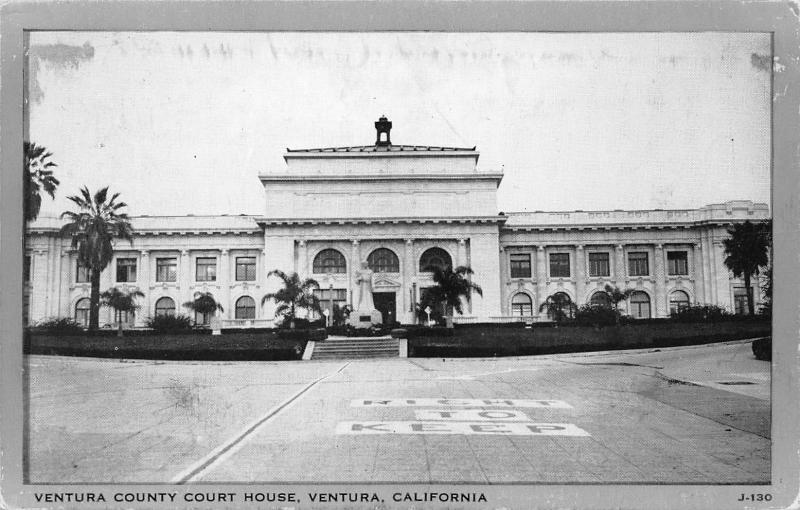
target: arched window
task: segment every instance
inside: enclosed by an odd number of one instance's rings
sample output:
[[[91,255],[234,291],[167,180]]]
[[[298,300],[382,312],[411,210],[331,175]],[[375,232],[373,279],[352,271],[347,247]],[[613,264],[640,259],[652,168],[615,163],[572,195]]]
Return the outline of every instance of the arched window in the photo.
[[[444,250],[440,248],[430,248],[424,252],[420,258],[419,268],[420,272],[431,272],[435,268],[443,269],[452,267],[452,260],[449,254]]]
[[[397,273],[400,271],[399,266],[399,259],[393,251],[385,248],[380,248],[371,252],[367,259],[369,269],[375,272]]]
[[[572,300],[568,294],[564,292],[556,292],[548,298],[551,302],[557,304],[552,307],[547,307],[547,315],[550,320],[556,320],[556,315],[559,315],[564,318],[574,318],[574,305],[572,304]]]
[[[90,298],[82,298],[76,303],[75,308],[75,321],[83,327],[87,327],[89,323],[90,307]]]
[[[236,301],[235,308],[235,319],[255,319],[255,301],[251,297],[247,296],[242,296]]]
[[[173,299],[169,297],[162,297],[156,301],[155,308],[155,316],[175,316],[175,303]]]
[[[314,259],[313,264],[313,273],[319,274],[330,273],[346,273],[346,261],[343,255],[338,251],[334,249],[325,249],[318,253]]]
[[[639,291],[635,291],[630,295],[631,316],[638,319],[651,318],[650,303],[650,298],[645,292]]]
[[[598,291],[591,296],[589,304],[595,306],[599,306],[609,308],[611,307],[611,302],[609,297],[606,292]]]
[[[678,290],[673,292],[670,296],[670,313],[676,313],[690,306],[690,302],[689,297],[687,293],[683,291]]]
[[[521,292],[516,294],[512,297],[511,306],[512,316],[522,316],[527,317],[532,316],[532,299],[526,294]]]

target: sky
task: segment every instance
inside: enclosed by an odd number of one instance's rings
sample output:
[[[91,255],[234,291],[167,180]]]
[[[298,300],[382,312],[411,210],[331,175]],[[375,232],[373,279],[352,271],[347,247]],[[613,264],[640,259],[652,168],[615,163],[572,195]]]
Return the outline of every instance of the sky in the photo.
[[[262,214],[266,199],[257,174],[285,172],[284,149],[373,144],[375,139],[374,121],[383,114],[393,122],[392,143],[478,148],[478,170],[505,172],[498,193],[498,211],[645,209],[693,208],[736,199],[770,203],[770,123],[771,43],[767,33],[322,33],[32,32],[28,42],[26,106],[27,139],[49,148],[61,183],[55,200],[44,199],[41,215],[57,215],[71,206],[66,197],[85,185],[92,190],[105,186],[120,192],[132,215]]]

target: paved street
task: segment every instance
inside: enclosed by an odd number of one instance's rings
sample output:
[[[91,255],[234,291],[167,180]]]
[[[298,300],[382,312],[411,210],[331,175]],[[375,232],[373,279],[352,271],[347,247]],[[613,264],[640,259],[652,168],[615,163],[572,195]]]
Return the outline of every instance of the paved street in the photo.
[[[306,481],[528,483],[578,482],[767,483],[770,477],[769,363],[753,359],[749,343],[733,342],[700,347],[494,359],[405,359],[303,362],[172,362],[100,360],[42,356],[29,356],[29,481],[33,483],[82,482]]]

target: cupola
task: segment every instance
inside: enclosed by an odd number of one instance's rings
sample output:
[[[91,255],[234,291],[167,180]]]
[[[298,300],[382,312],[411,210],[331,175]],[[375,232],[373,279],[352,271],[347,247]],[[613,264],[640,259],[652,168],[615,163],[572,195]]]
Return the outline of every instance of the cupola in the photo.
[[[385,116],[381,116],[378,121],[374,123],[377,133],[376,141],[375,146],[391,146],[390,132],[392,127],[392,122],[388,120]]]

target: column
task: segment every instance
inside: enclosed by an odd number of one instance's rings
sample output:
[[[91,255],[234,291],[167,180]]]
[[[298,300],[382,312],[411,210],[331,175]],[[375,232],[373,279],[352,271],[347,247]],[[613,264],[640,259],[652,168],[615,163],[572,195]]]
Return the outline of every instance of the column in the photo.
[[[663,245],[658,243],[655,247],[654,263],[655,267],[654,275],[655,281],[654,313],[652,317],[666,317],[667,315],[665,288],[665,275],[666,277]]]
[[[408,324],[415,324],[414,306],[416,301],[415,291],[416,293],[416,262],[414,256],[413,243],[414,239],[405,239],[404,248],[404,286],[402,287],[404,308],[404,316],[403,323]]]
[[[456,266],[467,266],[466,247],[466,239],[460,238],[462,239],[458,239],[457,255]],[[469,300],[464,297],[460,298],[462,309],[464,315],[471,315],[471,304],[472,296],[471,294]],[[468,280],[472,277],[467,276]]]
[[[260,294],[252,296],[256,303],[256,318],[261,319],[265,318],[265,306],[262,306],[261,301],[264,294],[266,294],[266,287],[267,275],[272,269],[267,267],[267,250],[261,250],[261,261],[256,267],[256,285],[259,290]]]
[[[73,316],[73,312],[69,309],[70,305],[69,296],[69,289],[73,278],[71,272],[71,261],[70,252],[66,249],[62,247],[60,258],[61,258],[60,269],[58,274],[59,280],[59,309],[58,316],[65,317],[69,317]]]
[[[712,246],[708,234],[704,233],[701,240],[702,248],[703,264],[704,262],[703,270],[705,297],[705,303],[709,304],[716,303],[716,294],[713,276],[712,259]]]
[[[31,293],[29,311],[29,321],[32,323],[38,322],[47,318],[47,281],[48,277],[47,268],[47,250],[38,249],[33,251],[32,259],[31,278]]]
[[[731,283],[728,269],[724,263],[724,245],[722,241],[714,241],[712,247],[712,264],[716,277],[715,283],[716,291],[716,300],[715,304],[726,308],[730,311],[734,310],[732,298]]]
[[[180,271],[179,283],[180,287],[179,295],[180,297],[180,302],[176,304],[176,308],[180,309],[184,303],[192,300],[191,283],[193,280],[193,269],[191,266],[191,262],[190,255],[188,250],[181,250]],[[191,315],[191,311],[187,309],[184,309],[183,313]]]
[[[538,307],[547,297],[547,273],[545,251],[545,245],[538,245],[536,253],[536,273],[537,293],[536,297],[537,301],[534,305],[534,312],[538,314]]]
[[[575,304],[580,307],[583,303],[586,280],[586,267],[584,247],[583,245],[576,245],[576,263],[575,261],[576,269],[576,300]]]
[[[220,284],[220,297],[218,298],[224,309],[220,314],[221,319],[227,319],[232,317],[231,310],[232,307],[230,293],[230,271],[230,257],[228,249],[221,249],[220,266],[218,273],[220,277],[219,286]]]
[[[626,273],[625,268],[624,252],[624,248],[622,244],[617,244],[615,248],[615,262],[613,282],[620,287],[624,287],[625,277]]]
[[[700,243],[695,243],[693,246],[693,253],[694,253],[692,270],[693,274],[695,299],[696,302],[703,303],[707,301],[704,292],[704,277],[702,248]]]
[[[501,315],[506,316],[511,314],[508,308],[508,293],[509,289],[508,284],[510,280],[510,267],[509,256],[505,250],[505,246],[500,246],[498,255],[500,272],[499,279],[501,294]]]
[[[144,295],[140,302],[141,306],[136,315],[136,322],[143,325],[145,318],[156,314],[151,310],[150,273],[150,265],[149,252],[143,249],[140,253],[140,269],[137,275],[137,283],[140,290]]]
[[[310,276],[308,268],[308,250],[306,241],[301,238],[298,242],[298,256],[297,271],[301,279],[307,278]]]
[[[358,294],[358,290],[359,286],[355,280],[357,272],[360,268],[361,263],[360,248],[360,243],[358,239],[353,239],[351,242],[351,260],[349,270],[349,276],[351,292],[351,304],[353,309],[357,308],[360,297]]]

